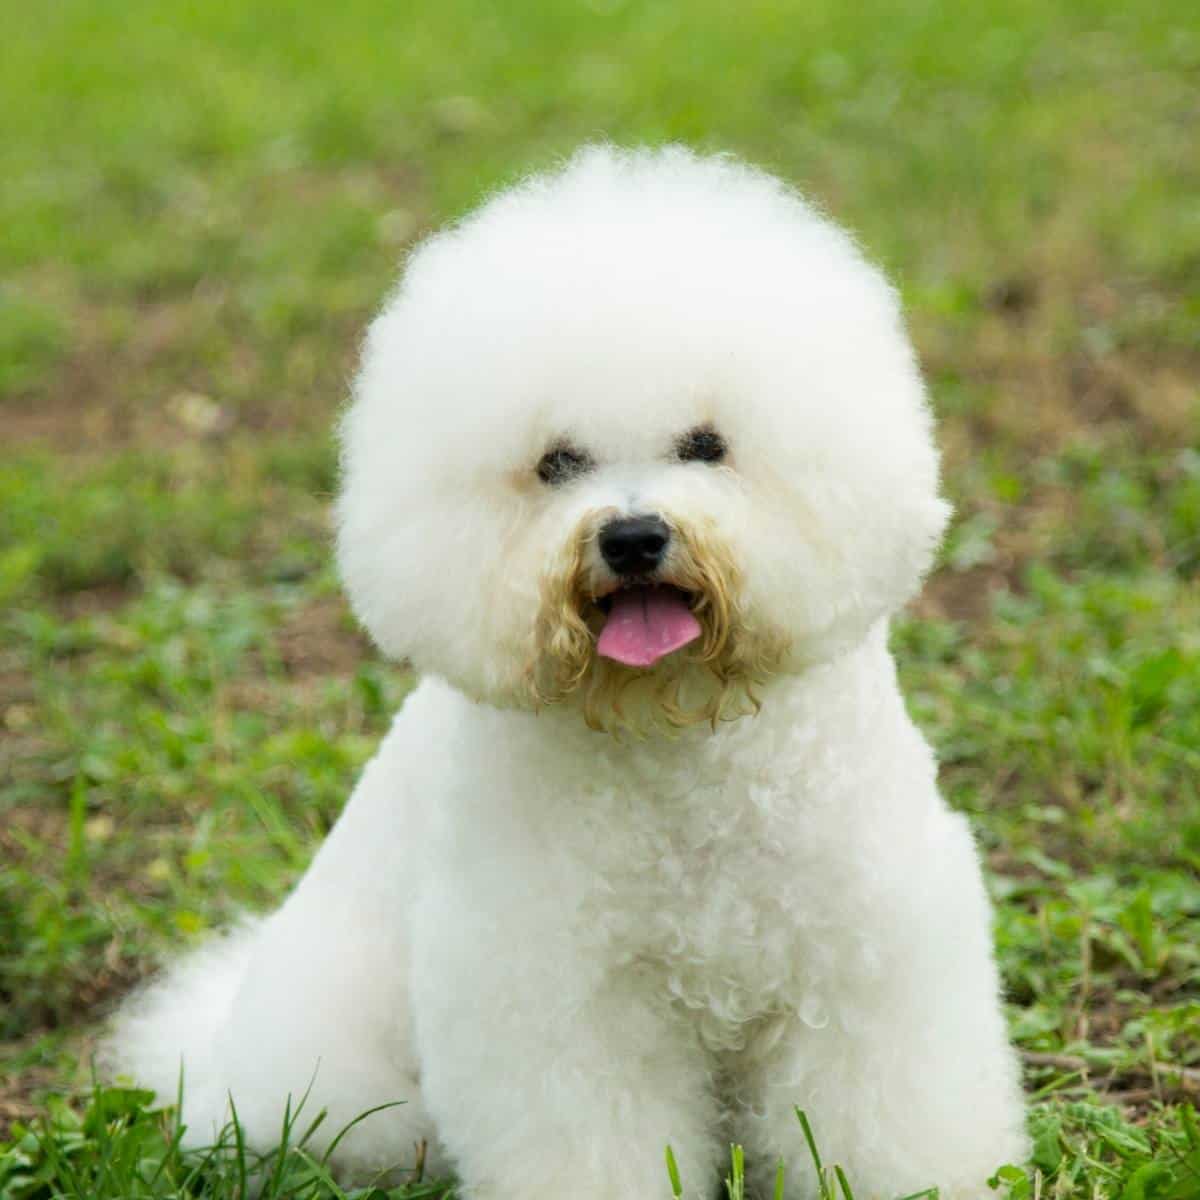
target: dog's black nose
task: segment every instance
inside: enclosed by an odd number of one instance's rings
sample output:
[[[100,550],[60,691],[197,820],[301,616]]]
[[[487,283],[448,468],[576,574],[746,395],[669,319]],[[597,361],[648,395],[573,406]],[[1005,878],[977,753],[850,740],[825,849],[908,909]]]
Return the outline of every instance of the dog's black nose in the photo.
[[[639,515],[611,520],[599,531],[599,545],[602,557],[615,573],[623,575],[642,575],[651,573],[658,567],[665,553],[670,537],[670,529],[658,515]]]

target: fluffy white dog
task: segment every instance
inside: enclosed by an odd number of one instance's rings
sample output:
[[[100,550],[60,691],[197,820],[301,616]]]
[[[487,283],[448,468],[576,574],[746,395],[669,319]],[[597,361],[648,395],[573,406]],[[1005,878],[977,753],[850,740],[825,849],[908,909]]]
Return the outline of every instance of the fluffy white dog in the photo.
[[[314,864],[280,910],[185,960],[121,1014],[110,1055],[121,1070],[171,1097],[183,1062],[188,1136],[205,1141],[227,1120],[231,1095],[251,1143],[272,1144],[289,1093],[337,1128],[374,1104],[407,1101],[363,1121],[337,1150],[340,1169],[355,1176],[409,1160],[424,1139],[431,1169],[456,1169],[468,1198],[663,1196],[668,1142],[691,1195],[707,1195],[731,1139],[763,1170],[786,1158],[793,1195],[814,1189],[794,1106],[807,1110],[827,1159],[843,1162],[861,1200],[940,1184],[943,1197],[983,1197],[989,1172],[1026,1152],[1017,1064],[1005,1037],[979,861],[968,825],[939,799],[932,754],[905,711],[888,645],[888,619],[919,587],[947,519],[924,391],[892,289],[846,236],[778,181],[726,158],[596,147],[500,196],[421,247],[372,330],[343,430],[344,484],[338,507],[340,564],[356,611],[383,649],[423,674]]]

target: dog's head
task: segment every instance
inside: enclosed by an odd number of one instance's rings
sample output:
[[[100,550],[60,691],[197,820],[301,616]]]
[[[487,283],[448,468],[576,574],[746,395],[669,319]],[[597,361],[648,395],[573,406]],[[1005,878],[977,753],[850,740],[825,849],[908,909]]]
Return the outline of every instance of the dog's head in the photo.
[[[501,194],[461,224],[428,240],[413,256],[401,285],[371,329],[343,434],[344,484],[338,507],[340,564],[356,610],[384,650],[443,677],[471,696],[499,705],[574,704],[597,727],[663,727],[738,715],[755,707],[755,684],[827,660],[850,647],[912,594],[929,564],[947,517],[922,385],[891,288],[847,237],[776,180],[724,158],[701,158],[681,149],[627,153],[591,147],[561,170]]]

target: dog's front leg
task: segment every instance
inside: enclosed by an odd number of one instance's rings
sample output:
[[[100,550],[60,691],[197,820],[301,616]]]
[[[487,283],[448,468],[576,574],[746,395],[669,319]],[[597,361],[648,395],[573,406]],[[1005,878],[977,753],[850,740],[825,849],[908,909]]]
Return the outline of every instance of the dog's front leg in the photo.
[[[693,1036],[634,964],[603,971],[561,932],[512,926],[521,931],[505,937],[487,922],[459,918],[451,927],[430,928],[420,941],[413,975],[414,1003],[424,1090],[440,1135],[455,1163],[468,1200],[513,1200],[530,1195],[587,1200],[670,1196],[663,1149],[671,1144],[689,1195],[708,1196],[721,1146],[707,1059]]]
[[[946,817],[938,860],[925,863],[922,887],[912,894],[883,890],[877,903],[856,906],[856,936],[877,955],[846,954],[827,972],[830,983],[819,1004],[796,1006],[777,1040],[754,1061],[745,1063],[735,1089],[745,1108],[737,1128],[747,1141],[747,1161],[770,1167],[782,1155],[801,1195],[816,1196],[815,1175],[794,1108],[806,1110],[826,1164],[841,1163],[859,1200],[883,1200],[937,1185],[942,1200],[982,1200],[995,1195],[985,1182],[998,1166],[1023,1160],[1027,1151],[1017,1059],[1007,1040],[990,940],[990,915],[972,844],[959,820]]]

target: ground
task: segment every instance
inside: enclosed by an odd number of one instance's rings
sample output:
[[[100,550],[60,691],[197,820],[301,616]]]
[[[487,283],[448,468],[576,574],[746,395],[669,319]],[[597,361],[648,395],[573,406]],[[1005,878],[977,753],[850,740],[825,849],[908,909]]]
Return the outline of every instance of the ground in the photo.
[[[744,153],[794,180],[853,230],[898,278],[938,413],[957,519],[935,578],[893,638],[913,713],[940,752],[945,793],[975,821],[987,858],[1012,1030],[1025,1058],[1037,1146],[1033,1164],[997,1164],[999,1194],[1188,1200],[1200,1195],[1200,1138],[1190,1106],[1200,1095],[1200,213],[1200,33],[1191,2],[989,0],[973,5],[513,0],[398,7],[363,1],[195,5],[175,0],[4,6],[6,65],[0,79],[0,508],[0,1140],[0,1196],[238,1196],[237,1169],[178,1155],[144,1095],[88,1092],[87,1053],[104,1012],[158,960],[249,907],[269,905],[301,870],[411,682],[355,632],[330,567],[328,504],[336,473],[330,430],[362,330],[413,238],[524,168],[548,163],[582,139],[679,140]],[[337,1196],[318,1163],[282,1156],[267,1195]]]

